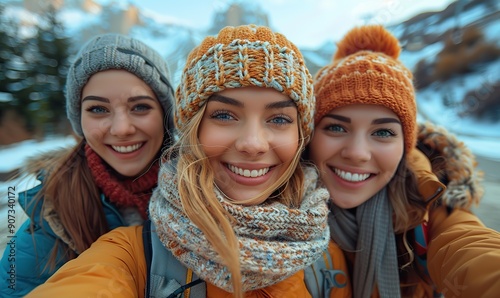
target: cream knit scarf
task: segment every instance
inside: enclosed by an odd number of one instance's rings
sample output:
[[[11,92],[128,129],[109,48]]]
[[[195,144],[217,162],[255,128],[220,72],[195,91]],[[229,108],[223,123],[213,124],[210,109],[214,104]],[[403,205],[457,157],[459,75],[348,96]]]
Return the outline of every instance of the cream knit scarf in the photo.
[[[305,168],[307,190],[300,207],[296,209],[289,208],[278,202],[266,203],[255,206],[246,206],[236,205],[224,200],[220,192],[216,191],[220,204],[235,220],[234,230],[239,242],[242,283],[245,291],[262,288],[276,283],[307,267],[320,257],[329,240],[329,231],[327,221],[328,210],[326,201],[330,198],[326,189],[316,187],[317,174],[312,168]],[[158,237],[166,248],[171,250],[174,256],[187,267],[192,269],[200,278],[232,293],[231,275],[227,267],[223,265],[222,259],[207,240],[201,230],[190,221],[183,210],[175,181],[177,176],[165,166],[161,166],[158,187],[154,192],[150,204],[150,216],[156,226]]]

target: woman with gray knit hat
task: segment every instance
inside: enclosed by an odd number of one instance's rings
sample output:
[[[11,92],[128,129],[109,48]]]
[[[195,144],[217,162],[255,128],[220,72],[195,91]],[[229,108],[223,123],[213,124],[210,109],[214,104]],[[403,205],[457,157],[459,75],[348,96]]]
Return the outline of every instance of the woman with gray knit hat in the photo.
[[[482,174],[476,169],[475,159],[470,150],[444,129],[428,123],[418,125],[416,101],[411,72],[398,59],[401,50],[397,39],[382,26],[370,25],[352,29],[340,42],[332,63],[322,68],[315,77],[316,112],[314,136],[308,148],[308,156],[319,169],[322,183],[331,195],[329,222],[332,241],[342,249],[347,257],[349,272],[352,278],[353,296],[361,298],[376,297],[435,297],[439,294],[449,297],[497,297],[500,292],[500,233],[485,227],[470,209],[473,204],[479,203],[483,190],[480,183]]]
[[[37,176],[41,184],[19,195],[19,200],[29,218],[19,229],[15,237],[16,245],[15,262],[6,249],[2,261],[1,281],[13,279],[12,287],[5,286],[0,289],[1,297],[23,296],[50,277],[58,268],[84,251],[101,235],[117,227],[142,224],[147,217],[147,208],[153,189],[157,184],[161,148],[171,146],[172,114],[174,99],[167,64],[157,52],[138,40],[118,34],[107,34],[94,37],[79,51],[69,70],[66,86],[67,115],[80,141],[72,148],[55,151],[30,161],[27,171]],[[12,264],[16,264],[14,274],[10,272]]]
[[[107,293],[122,297],[240,297],[309,297],[304,281],[303,269],[320,257],[328,242],[326,189],[315,189],[318,176],[314,168],[300,165],[300,156],[311,135],[314,106],[312,78],[297,47],[282,35],[262,26],[247,25],[222,29],[217,36],[206,37],[189,55],[176,94],[175,122],[180,138],[166,153],[162,160],[158,185],[151,200],[149,208],[151,223],[140,227],[118,228],[103,236],[78,258],[66,264],[49,280],[27,296],[42,297],[60,296],[87,297]],[[146,249],[152,245],[152,254]],[[151,254],[152,261],[146,261]]]

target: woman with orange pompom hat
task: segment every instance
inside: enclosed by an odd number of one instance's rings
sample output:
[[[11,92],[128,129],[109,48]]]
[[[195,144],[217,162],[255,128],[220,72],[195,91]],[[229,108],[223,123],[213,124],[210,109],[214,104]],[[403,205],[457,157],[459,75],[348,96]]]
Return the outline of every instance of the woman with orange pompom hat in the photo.
[[[437,294],[453,297],[492,297],[500,293],[500,233],[486,227],[470,210],[471,205],[478,203],[483,192],[480,182],[481,174],[475,169],[476,161],[470,150],[444,129],[428,123],[417,124],[417,111],[412,74],[398,59],[401,48],[396,38],[382,26],[369,25],[352,29],[340,42],[332,63],[321,69],[315,77],[316,110],[314,135],[304,156],[319,168],[322,183],[331,194],[329,220],[332,242],[339,246],[347,256],[349,275],[352,279],[354,297],[433,297]]]

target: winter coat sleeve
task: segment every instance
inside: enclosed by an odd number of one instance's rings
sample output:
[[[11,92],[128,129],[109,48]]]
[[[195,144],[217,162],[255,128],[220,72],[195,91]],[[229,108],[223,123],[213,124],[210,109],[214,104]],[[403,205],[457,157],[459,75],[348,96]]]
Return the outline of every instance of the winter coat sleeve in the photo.
[[[49,261],[56,238],[49,233],[45,233],[39,229],[32,234],[30,232],[30,227],[31,221],[29,218],[19,229],[13,238],[8,243],[1,261],[2,269],[0,273],[0,277],[2,281],[7,281],[8,286],[1,287],[0,292],[2,297],[23,297],[34,288],[46,280],[65,262],[60,251],[54,267],[50,268]]]
[[[63,266],[43,284],[33,290],[27,297],[140,297],[144,295],[146,276],[146,266],[142,236],[142,226],[118,228],[102,236],[77,258],[68,262]]]
[[[30,204],[42,186],[40,185],[25,192],[19,194],[19,200],[26,212],[31,218],[27,219],[18,229],[14,237],[10,238],[3,255],[1,262],[0,280],[7,281],[7,286],[1,287],[0,290],[1,297],[22,297],[34,288],[49,278],[65,261],[61,248],[58,252],[54,266],[51,268],[49,264],[49,260],[51,256],[53,247],[58,239],[44,220],[40,221],[41,204]],[[29,229],[33,222],[33,230]]]
[[[431,211],[429,223],[428,268],[431,278],[437,287],[437,290],[441,292],[447,297],[497,297],[500,292],[500,233],[484,226],[476,216],[469,212],[461,209],[455,209],[449,214],[445,207],[438,207]]]

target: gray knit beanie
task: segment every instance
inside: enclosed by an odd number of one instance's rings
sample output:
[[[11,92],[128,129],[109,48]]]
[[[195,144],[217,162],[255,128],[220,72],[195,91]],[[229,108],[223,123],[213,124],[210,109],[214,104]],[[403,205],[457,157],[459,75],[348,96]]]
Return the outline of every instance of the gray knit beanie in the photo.
[[[172,130],[173,126],[173,118],[174,92],[169,80],[169,71],[165,60],[153,49],[140,41],[124,35],[116,34],[106,34],[96,36],[86,43],[78,53],[68,72],[66,87],[66,106],[67,116],[70,121],[74,131],[79,135],[83,136],[81,124],[81,93],[83,88],[94,73],[112,69],[123,69],[137,76],[150,86],[155,93],[163,109],[165,117],[165,126],[168,131]]]

